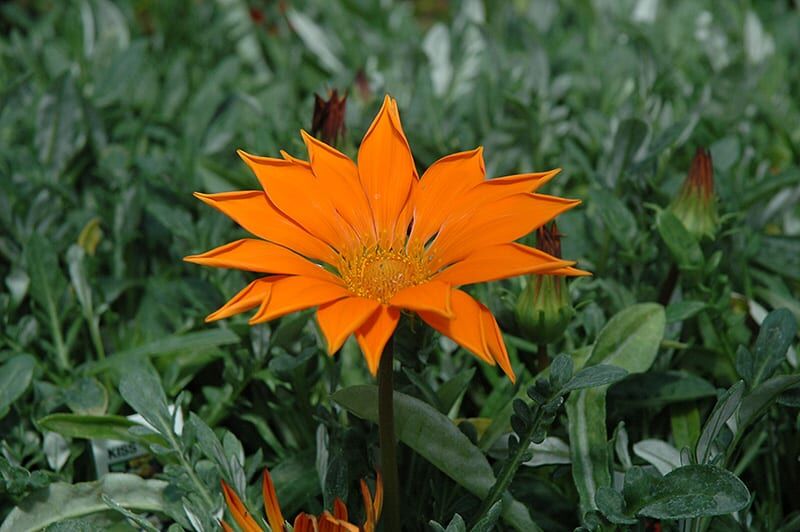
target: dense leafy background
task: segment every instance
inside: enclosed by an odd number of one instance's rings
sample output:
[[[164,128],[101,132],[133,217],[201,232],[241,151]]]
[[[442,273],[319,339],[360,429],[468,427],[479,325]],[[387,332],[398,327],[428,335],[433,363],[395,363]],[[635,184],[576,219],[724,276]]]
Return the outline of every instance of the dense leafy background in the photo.
[[[369,412],[372,383],[355,345],[348,344],[334,361],[323,356],[322,341],[308,312],[251,329],[243,316],[207,326],[202,318],[243,286],[248,275],[187,265],[180,257],[230,241],[242,231],[191,196],[192,191],[212,192],[257,187],[234,149],[275,156],[280,148],[303,156],[298,129],[310,126],[314,95],[335,88],[349,92],[344,150],[352,154],[386,91],[396,97],[420,169],[446,154],[483,145],[490,176],[559,166],[565,170],[545,191],[582,199],[583,205],[560,218],[564,254],[595,274],[569,284],[577,315],[550,353],[567,352],[576,367],[611,364],[632,373],[618,384],[575,391],[550,420],[546,438],[516,475],[510,490],[520,505],[507,504],[497,528],[535,520],[545,530],[625,527],[694,530],[799,530],[797,354],[800,278],[800,12],[795,2],[604,1],[398,2],[367,0],[286,2],[102,0],[67,2],[28,0],[0,5],[0,427],[0,512],[9,530],[43,526],[69,517],[73,527],[153,527],[140,516],[154,512],[181,527],[214,530],[221,477],[247,493],[251,509],[259,510],[257,474],[266,464],[274,473],[285,514],[320,510],[339,495],[358,513],[357,479],[373,475],[377,436]],[[403,439],[401,466],[408,529],[423,529],[432,518],[446,526],[457,512],[469,522],[505,462],[508,431],[530,432],[535,402],[512,409],[510,401],[533,384],[534,348],[515,323],[513,308],[524,278],[474,289],[499,317],[520,378],[518,387],[414,323],[398,339],[403,368],[396,377],[410,421],[429,429]],[[699,145],[712,151],[721,224],[716,239],[698,242],[662,210],[670,204]],[[165,469],[158,481],[115,475],[83,492],[72,484],[96,480],[86,437],[116,437],[149,444]],[[178,403],[186,421],[181,435],[174,434],[167,404]],[[132,410],[140,411],[156,431],[128,430]],[[550,373],[552,410],[561,402],[555,389],[570,378]],[[463,449],[456,459],[443,450]]]

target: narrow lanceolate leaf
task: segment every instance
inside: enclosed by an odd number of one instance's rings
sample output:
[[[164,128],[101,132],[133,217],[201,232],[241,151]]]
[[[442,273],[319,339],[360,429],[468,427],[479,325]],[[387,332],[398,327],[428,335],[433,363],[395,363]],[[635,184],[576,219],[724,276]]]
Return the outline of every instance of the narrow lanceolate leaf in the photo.
[[[459,484],[478,497],[485,497],[495,481],[495,476],[484,454],[444,415],[426,403],[410,396],[395,391],[395,409],[396,431],[399,439]],[[378,402],[377,387],[372,385],[360,385],[344,389],[332,395],[333,400],[357,416],[374,422],[378,421]],[[502,517],[506,522],[520,530],[532,531],[540,529],[531,519],[526,508],[516,500],[504,505]]]
[[[73,156],[85,145],[87,137],[80,94],[72,77],[69,73],[65,73],[55,81],[46,93],[42,97],[38,105],[36,123],[36,145],[40,161],[49,167],[57,174],[62,171]]]
[[[14,357],[9,360],[4,364],[0,366],[0,420],[4,417],[6,411],[12,403],[24,393],[30,384],[36,364],[34,357],[26,354],[22,354]]]
[[[616,382],[624,378],[628,373],[625,369],[611,365],[604,364],[595,365],[583,369],[573,376],[562,389],[562,393],[582,389],[601,386],[607,386]]]
[[[55,413],[38,420],[38,425],[47,430],[58,433],[67,437],[87,439],[107,439],[145,443],[158,443],[162,445],[167,445],[163,439],[155,435],[142,436],[129,431],[129,428],[140,425],[122,416],[108,415],[87,415],[63,413]]]
[[[791,312],[786,309],[779,309],[770,313],[763,321],[752,353],[754,369],[751,386],[754,386],[769,378],[786,358],[786,353],[797,332],[797,323]]]
[[[606,416],[606,394],[608,385],[576,391],[571,394],[567,402],[567,407],[573,479],[580,497],[582,514],[597,508],[595,497],[599,487],[611,485],[610,462],[607,447]],[[600,333],[585,368],[603,364],[613,365],[632,373],[644,372],[651,366],[657,353],[666,322],[664,308],[657,304],[639,304],[628,308],[614,316]]]
[[[792,375],[778,375],[764,382],[757,387],[742,400],[738,413],[738,418],[737,429],[739,433],[743,432],[746,428],[762,414],[779,398],[782,393],[796,385],[800,384],[800,374]]]
[[[104,496],[110,498],[123,508],[153,512],[164,512],[166,507],[164,492],[169,483],[159,480],[145,480],[135,475],[115,473],[110,473],[98,481],[73,484],[58,482],[32,494],[11,511],[0,528],[0,532],[23,532],[39,530],[58,522],[108,510],[109,506],[103,500]]]
[[[697,462],[701,464],[707,463],[711,457],[712,445],[717,436],[729,418],[734,414],[741,403],[745,387],[743,381],[739,381],[730,388],[720,397],[715,406],[704,427],[697,444],[695,451]]]

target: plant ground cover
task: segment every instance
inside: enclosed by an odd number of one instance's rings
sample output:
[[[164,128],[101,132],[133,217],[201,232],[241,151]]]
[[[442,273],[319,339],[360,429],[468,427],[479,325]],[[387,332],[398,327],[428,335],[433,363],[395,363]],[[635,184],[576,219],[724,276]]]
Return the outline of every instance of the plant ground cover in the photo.
[[[488,177],[563,168],[541,191],[584,202],[558,218],[562,252],[593,276],[568,280],[568,298],[545,304],[563,313],[532,315],[543,279],[520,277],[466,288],[490,309],[500,324],[517,378],[516,383],[409,316],[394,336],[394,376],[403,529],[412,530],[799,530],[800,375],[796,353],[800,284],[800,24],[797,2],[533,1],[194,1],[27,0],[0,4],[0,522],[0,530],[216,530],[225,505],[219,481],[224,480],[261,519],[261,472],[268,466],[286,519],[302,511],[317,515],[342,498],[357,524],[365,519],[359,479],[374,489],[378,462],[377,387],[353,338],[332,358],[312,312],[304,311],[251,327],[243,314],[207,325],[203,319],[255,277],[248,273],[189,265],[180,259],[247,235],[241,228],[192,197],[192,193],[258,189],[258,182],[236,155],[236,148],[269,156],[306,154],[298,129],[311,127],[315,93],[347,91],[345,129],[336,146],[352,157],[386,93],[396,97],[419,173],[444,155],[483,146]],[[107,439],[130,444],[110,448]]]

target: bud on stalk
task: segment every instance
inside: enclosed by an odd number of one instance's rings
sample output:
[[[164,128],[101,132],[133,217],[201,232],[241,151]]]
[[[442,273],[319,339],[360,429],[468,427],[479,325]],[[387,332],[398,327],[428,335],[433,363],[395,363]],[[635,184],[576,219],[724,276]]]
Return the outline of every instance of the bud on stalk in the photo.
[[[315,94],[315,102],[311,128],[311,134],[329,145],[335,145],[343,134],[345,129],[344,121],[345,115],[347,94],[340,98],[336,89],[334,89],[328,93],[328,101]]]
[[[686,229],[699,240],[704,237],[713,238],[717,230],[719,222],[714,191],[713,168],[710,152],[702,148],[698,148],[692,162],[690,170],[679,193],[668,208],[683,224]]]
[[[576,313],[572,305],[565,277],[560,275],[533,274],[528,276],[527,285],[520,295],[516,303],[515,312],[518,324],[526,339],[541,345],[551,343],[560,338]],[[540,227],[537,232],[537,248],[557,258],[561,258],[560,234],[554,221],[549,227]]]

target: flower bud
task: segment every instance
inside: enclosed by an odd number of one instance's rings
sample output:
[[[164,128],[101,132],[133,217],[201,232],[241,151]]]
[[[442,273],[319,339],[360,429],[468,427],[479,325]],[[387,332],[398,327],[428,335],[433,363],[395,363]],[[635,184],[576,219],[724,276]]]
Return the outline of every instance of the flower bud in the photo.
[[[683,224],[686,229],[699,240],[704,237],[713,238],[718,228],[718,216],[714,192],[713,169],[710,152],[702,148],[698,148],[695,155],[688,175],[678,195],[673,201],[669,208],[673,213]]]
[[[327,144],[334,145],[344,133],[345,127],[344,123],[347,94],[340,98],[336,89],[334,89],[328,93],[328,100],[324,100],[320,95],[315,95],[315,102],[311,128],[311,135],[319,138]]]
[[[518,325],[527,340],[540,344],[552,343],[561,337],[575,314],[571,301],[565,277],[561,275],[533,274],[528,276],[527,285],[518,298],[515,310]],[[552,223],[549,228],[545,227],[539,228],[537,234],[537,248],[557,258],[561,258],[560,237],[556,224]]]

